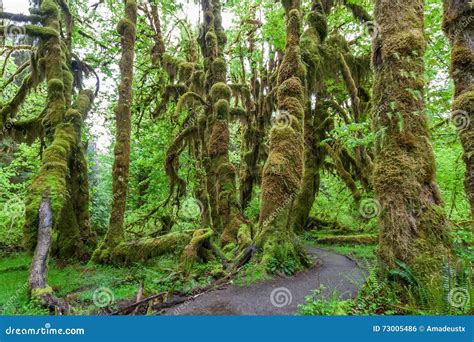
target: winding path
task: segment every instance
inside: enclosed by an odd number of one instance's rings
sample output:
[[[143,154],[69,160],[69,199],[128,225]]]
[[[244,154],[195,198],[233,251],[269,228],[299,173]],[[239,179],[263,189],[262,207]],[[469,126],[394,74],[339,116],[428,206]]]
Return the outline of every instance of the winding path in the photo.
[[[222,289],[209,292],[202,295],[193,300],[174,307],[168,310],[164,315],[296,315],[298,305],[304,303],[306,296],[311,295],[313,289],[318,289],[322,283],[326,288],[322,295],[326,297],[331,296],[335,289],[344,298],[354,297],[364,280],[366,272],[358,267],[356,263],[346,256],[308,246],[308,253],[319,260],[321,264],[291,277],[276,277],[272,280],[255,283],[245,286],[230,285]]]

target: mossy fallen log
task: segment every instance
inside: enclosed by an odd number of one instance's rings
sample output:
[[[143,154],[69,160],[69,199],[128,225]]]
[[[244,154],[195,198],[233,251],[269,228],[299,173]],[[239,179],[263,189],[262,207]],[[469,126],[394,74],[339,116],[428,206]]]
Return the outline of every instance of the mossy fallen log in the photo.
[[[174,232],[154,238],[149,237],[129,242],[123,242],[114,247],[106,247],[98,248],[94,253],[92,257],[92,261],[98,263],[102,263],[118,265],[131,264],[137,262],[144,262],[150,259],[167,253],[178,252],[183,249],[191,240],[191,234],[180,232]]]
[[[336,235],[326,236],[322,236],[316,239],[317,244],[360,244],[364,245],[369,244],[376,244],[378,241],[378,235],[362,234],[359,235],[342,235],[338,236]]]

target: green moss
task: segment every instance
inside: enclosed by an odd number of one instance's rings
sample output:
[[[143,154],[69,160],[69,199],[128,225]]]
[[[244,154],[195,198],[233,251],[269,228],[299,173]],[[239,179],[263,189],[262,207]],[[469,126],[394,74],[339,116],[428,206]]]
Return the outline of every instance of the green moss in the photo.
[[[224,99],[222,100],[230,101],[231,94],[231,90],[229,86],[226,84],[222,82],[218,82],[213,85],[210,91],[210,95],[213,103],[215,103],[219,100]]]
[[[217,37],[215,33],[211,31],[208,31],[205,37],[206,43],[209,49],[211,49],[211,51],[217,51],[217,47],[218,45],[217,41]]]
[[[474,109],[474,89],[472,89],[464,92],[454,99],[452,107],[454,112],[455,111],[460,111],[464,112],[472,118],[473,117]]]
[[[211,63],[210,70],[211,68],[212,77],[215,82],[225,82],[226,79],[227,67],[225,60],[222,58],[217,58]]]
[[[48,90],[49,94],[58,94],[62,95],[64,88],[64,84],[62,80],[58,79],[50,79],[48,82]]]
[[[59,32],[54,29],[50,27],[42,27],[28,24],[24,26],[25,29],[27,34],[31,36],[38,37],[42,38],[43,39],[55,38],[59,36]]]
[[[193,73],[194,69],[194,65],[193,63],[183,62],[184,63],[180,63],[178,73],[180,82],[184,82],[188,81],[191,77]]]
[[[130,242],[125,242],[111,248],[102,244],[93,254],[91,261],[98,263],[111,263],[117,265],[132,264],[138,262],[144,262],[158,256],[168,253],[172,253],[179,252],[191,239],[190,235],[186,233],[174,232],[155,238],[145,238]]]
[[[317,12],[311,12],[308,16],[308,24],[315,29],[318,33],[321,43],[326,38],[328,31],[328,27],[326,17],[324,14]]]
[[[298,100],[301,104],[304,100],[304,88],[301,82],[301,80],[296,77],[290,77],[281,83],[277,91],[277,99],[280,105],[283,102],[288,101],[290,97]]]
[[[211,229],[200,229],[195,231],[191,240],[187,246],[184,249],[181,255],[181,261],[185,268],[189,268],[193,263],[197,262],[200,258],[204,257],[208,253],[203,253],[203,247],[205,250],[210,242],[210,238],[212,237],[214,233]]]
[[[213,124],[209,139],[208,146],[208,150],[209,156],[213,157],[222,155],[226,155],[228,153],[229,143],[229,135],[228,122],[225,120],[218,120]],[[215,166],[218,167],[218,165]]]
[[[228,120],[230,119],[229,115],[230,109],[229,103],[228,101],[223,99],[219,99],[214,105],[214,109],[216,118],[219,119]]]
[[[127,32],[130,31],[134,32],[135,28],[135,26],[133,22],[127,18],[124,17],[123,19],[122,17],[117,25],[117,32],[118,34],[123,35]]]
[[[43,0],[41,4],[40,9],[41,13],[48,16],[58,17],[59,15],[59,10],[54,0]]]
[[[44,288],[38,288],[32,289],[31,293],[31,297],[34,299],[36,298],[40,298],[44,295],[49,295],[53,293],[53,289],[49,286],[48,286]]]

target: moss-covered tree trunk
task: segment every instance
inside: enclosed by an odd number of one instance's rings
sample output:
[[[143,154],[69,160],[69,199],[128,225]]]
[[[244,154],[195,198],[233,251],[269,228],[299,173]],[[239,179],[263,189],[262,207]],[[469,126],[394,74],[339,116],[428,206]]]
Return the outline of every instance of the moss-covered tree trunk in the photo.
[[[224,49],[226,42],[226,36],[222,24],[220,0],[203,0],[202,7],[204,18],[203,30],[204,36],[200,46],[204,57],[205,73],[205,85],[208,102],[212,104],[206,110],[206,121],[205,143],[207,160],[206,165],[207,181],[206,179],[212,222],[212,228],[221,234],[221,241],[223,245],[233,242],[237,242],[238,231],[243,223],[237,193],[235,167],[229,162],[229,138],[230,102],[231,92],[230,88],[226,83],[227,64],[224,58]]]
[[[300,48],[301,12],[299,0],[283,1],[286,18],[286,40],[285,55],[278,72],[277,102],[279,115],[276,119],[270,133],[270,141],[269,154],[263,170],[259,226],[256,242],[262,253],[262,264],[269,270],[285,269],[289,271],[294,271],[307,263],[304,251],[296,242],[290,221],[294,201],[301,187],[304,160],[303,125],[304,109],[307,101],[305,86],[306,69],[302,61]]]
[[[424,28],[424,7],[423,0],[401,0],[391,1],[377,0],[375,4],[375,16],[378,33],[373,42],[373,65],[375,72],[374,97],[373,128],[378,136],[376,143],[374,181],[376,197],[381,206],[380,222],[381,232],[378,252],[383,265],[390,268],[395,267],[397,259],[407,264],[422,282],[439,276],[444,258],[451,254],[447,234],[447,224],[442,202],[435,178],[435,162],[428,129],[423,96],[424,86],[424,55],[426,43]]]
[[[81,128],[94,95],[88,91],[82,91],[77,97],[71,109],[73,78],[70,68],[70,52],[59,34],[59,9],[53,0],[47,0],[42,3],[40,11],[45,17],[42,23],[44,27],[30,26],[30,32],[50,32],[47,37],[40,38],[38,51],[40,55],[39,62],[47,82],[48,94],[46,114],[41,123],[44,131],[47,145],[42,157],[42,166],[38,175],[33,182],[31,189],[26,199],[27,208],[24,229],[24,242],[26,249],[34,250],[37,240],[38,218],[38,209],[42,198],[46,195],[50,200],[53,211],[54,227],[58,232],[58,237],[54,244],[53,255],[64,258],[77,257],[86,260],[90,255],[89,249],[94,243],[94,237],[91,231],[89,221],[89,189],[87,179],[87,166],[83,153],[81,139]]]
[[[127,0],[125,3],[125,15],[119,22],[117,30],[121,37],[122,56],[120,62],[120,66],[121,82],[119,86],[119,96],[117,106],[115,110],[116,122],[116,140],[114,150],[115,157],[112,176],[112,206],[108,230],[104,242],[94,254],[94,260],[100,261],[100,250],[112,249],[122,242],[124,237],[124,218],[126,206],[130,158],[131,122],[132,87],[133,79],[134,50],[136,37],[137,5],[135,0]]]
[[[320,168],[326,155],[325,149],[320,147],[320,143],[325,137],[325,133],[327,112],[322,104],[324,77],[320,69],[321,53],[321,46],[326,38],[327,30],[327,15],[320,0],[313,0],[311,11],[307,19],[308,27],[302,35],[301,40],[302,58],[307,67],[306,80],[306,100],[303,131],[304,129],[304,166],[301,190],[295,200],[291,223],[293,231],[299,231],[303,230],[309,217],[310,212],[318,190],[320,181]]]
[[[466,194],[469,200],[471,209],[471,217],[474,221],[474,19],[474,6],[471,0],[444,0],[444,11],[443,28],[450,41],[452,47],[451,60],[451,68],[450,72],[455,84],[455,88],[454,101],[452,107],[452,119],[458,130],[461,141],[464,151],[463,158],[466,165],[465,184]]]

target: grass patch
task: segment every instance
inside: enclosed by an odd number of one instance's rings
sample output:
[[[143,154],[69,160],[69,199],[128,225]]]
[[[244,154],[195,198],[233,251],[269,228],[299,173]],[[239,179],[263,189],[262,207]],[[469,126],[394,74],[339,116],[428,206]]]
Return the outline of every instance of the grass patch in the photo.
[[[134,299],[141,281],[144,285],[143,296],[167,291],[188,293],[197,287],[205,286],[214,281],[218,273],[216,263],[196,264],[188,275],[184,276],[180,271],[178,256],[168,255],[153,260],[145,265],[141,264],[132,265],[126,268],[104,265],[73,263],[69,263],[53,260],[49,261],[48,283],[54,290],[57,296],[65,299],[72,304],[74,310],[73,314],[93,314],[101,311],[102,307],[94,302],[94,293],[106,295],[105,304],[109,303],[111,309],[117,309],[121,302]],[[27,298],[27,284],[31,256],[26,253],[18,253],[4,256],[0,262],[0,305],[0,315],[33,315],[48,314],[48,312],[32,303]]]

